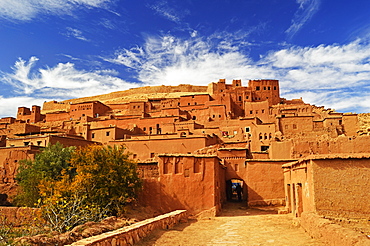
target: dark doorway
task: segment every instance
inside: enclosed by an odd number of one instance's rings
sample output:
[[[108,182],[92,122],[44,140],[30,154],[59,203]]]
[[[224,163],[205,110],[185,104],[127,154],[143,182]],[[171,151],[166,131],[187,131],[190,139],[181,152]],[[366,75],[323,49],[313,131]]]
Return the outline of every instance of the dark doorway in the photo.
[[[248,200],[247,187],[244,181],[240,179],[231,179],[226,181],[226,192],[227,200],[233,202],[243,202]]]

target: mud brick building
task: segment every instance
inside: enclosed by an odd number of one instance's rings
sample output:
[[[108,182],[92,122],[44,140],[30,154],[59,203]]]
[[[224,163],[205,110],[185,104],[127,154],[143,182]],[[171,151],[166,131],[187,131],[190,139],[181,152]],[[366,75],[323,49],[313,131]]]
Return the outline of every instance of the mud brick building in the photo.
[[[19,107],[16,118],[8,117],[0,119],[0,171],[0,194],[12,195],[15,191],[14,179],[20,158],[31,158],[49,143],[60,142],[65,145],[83,146],[89,144],[124,145],[138,163],[140,175],[144,180],[144,188],[138,200],[165,212],[175,209],[186,209],[193,213],[217,214],[226,200],[236,199],[234,189],[237,182],[243,187],[243,202],[249,205],[283,205],[298,216],[304,211],[323,211],[328,202],[321,199],[326,193],[316,184],[319,180],[316,175],[332,177],[334,181],[339,174],[344,183],[367,174],[367,164],[353,171],[335,173],[337,169],[350,170],[367,161],[370,139],[370,128],[364,123],[367,116],[350,113],[339,113],[334,110],[305,103],[302,99],[288,100],[280,97],[279,80],[251,80],[244,87],[241,80],[233,80],[229,85],[223,78],[206,86],[195,86],[189,85],[145,87],[86,98],[72,99],[60,102],[55,101],[45,102],[43,106]],[[341,193],[350,192],[341,182],[337,181]],[[348,206],[348,214],[357,213],[355,207]],[[340,198],[329,196],[334,203]],[[350,196],[344,196],[340,199],[355,199]],[[354,158],[357,153],[364,156]],[[356,196],[364,195],[353,191]],[[339,205],[337,211],[344,211]],[[347,201],[340,200],[341,205]]]

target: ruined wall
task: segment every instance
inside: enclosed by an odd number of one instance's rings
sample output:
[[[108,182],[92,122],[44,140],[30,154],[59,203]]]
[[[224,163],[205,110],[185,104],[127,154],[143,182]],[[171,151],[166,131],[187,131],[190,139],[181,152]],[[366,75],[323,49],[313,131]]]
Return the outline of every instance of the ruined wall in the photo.
[[[337,138],[331,138],[327,136],[321,136],[320,138],[306,139],[295,139],[292,141],[293,145],[291,154],[292,154],[291,158],[303,158],[309,155],[318,154],[324,154],[347,153],[369,153],[369,146],[370,136],[366,136],[348,137],[344,136],[340,136]]]
[[[16,186],[15,176],[17,172],[19,165],[19,161],[25,159],[34,159],[35,154],[39,152],[39,148],[35,146],[30,146],[26,147],[4,148],[0,148],[0,194],[6,194],[6,198],[9,199],[16,194],[17,184]],[[7,200],[0,202],[4,205],[6,204],[11,200]]]

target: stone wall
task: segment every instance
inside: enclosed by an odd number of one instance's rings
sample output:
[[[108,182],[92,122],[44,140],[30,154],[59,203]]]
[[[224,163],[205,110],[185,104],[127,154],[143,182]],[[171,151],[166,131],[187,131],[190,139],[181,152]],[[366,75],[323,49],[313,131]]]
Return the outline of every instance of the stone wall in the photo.
[[[113,231],[81,240],[71,244],[71,246],[106,246],[104,245],[120,246],[133,245],[149,234],[153,231],[157,229],[168,229],[172,227],[176,224],[183,220],[186,220],[187,218],[186,210],[177,210],[172,212],[139,222],[129,226]]]

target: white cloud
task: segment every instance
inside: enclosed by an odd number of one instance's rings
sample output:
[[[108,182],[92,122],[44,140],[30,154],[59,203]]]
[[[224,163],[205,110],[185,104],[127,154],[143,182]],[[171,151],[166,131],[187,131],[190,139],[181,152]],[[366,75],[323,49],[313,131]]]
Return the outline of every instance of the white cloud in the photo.
[[[270,52],[270,53],[256,62],[250,59],[241,47],[250,45],[242,38],[232,40],[233,34],[227,35],[214,35],[208,38],[200,37],[185,39],[179,39],[169,35],[161,37],[148,37],[144,46],[117,51],[114,58],[105,59],[108,61],[126,66],[135,71],[138,79],[148,85],[170,85],[185,84],[205,85],[220,78],[233,79],[243,79],[245,84],[247,79],[280,79],[283,97],[291,98],[296,94],[307,98],[308,102],[344,110],[355,108],[362,110],[370,109],[366,104],[368,95],[361,93],[365,86],[370,86],[370,44],[357,41],[344,45],[322,45],[315,47],[294,47]]]
[[[137,86],[135,84],[124,81],[116,76],[118,71],[112,70],[101,70],[91,71],[79,70],[75,68],[74,64],[70,63],[60,63],[52,68],[46,68],[34,69],[35,65],[38,60],[36,57],[31,57],[28,62],[21,59],[18,60],[13,68],[13,73],[2,73],[0,80],[8,84],[12,85],[15,90],[14,92],[20,95],[42,98],[58,98],[67,99],[77,97],[82,97],[108,93],[114,91],[123,90]]]
[[[9,116],[15,117],[15,116],[17,112],[17,108],[22,106],[31,108],[30,107],[33,105],[42,105],[45,100],[46,99],[23,96],[19,97],[3,98],[5,97],[0,96],[0,105],[5,105],[7,106],[0,107],[0,117],[11,117]]]
[[[73,10],[81,7],[86,8],[105,8],[108,3],[113,1],[111,0],[0,0],[0,18],[12,20],[28,21],[31,20],[40,14],[67,15],[72,14]]]
[[[305,23],[309,21],[312,17],[319,9],[320,4],[320,0],[296,0],[296,1],[299,5],[299,7],[295,14],[290,27],[286,30],[287,36],[288,34],[288,39],[290,39],[303,27]]]
[[[81,33],[83,32],[79,30],[74,28],[68,27],[67,28],[66,27],[67,31],[65,34],[67,37],[73,37],[80,40],[85,41],[90,41]]]
[[[124,49],[117,51],[113,57],[104,58],[106,61],[126,67],[143,86],[150,85],[174,85],[183,84],[206,85],[223,77],[230,83],[232,79],[242,79],[245,86],[248,79],[280,79],[282,97],[290,99],[302,97],[305,102],[341,110],[362,112],[370,110],[370,48],[370,44],[358,40],[345,45],[322,45],[315,47],[293,47],[274,51],[254,62],[245,52],[244,48],[250,44],[242,38],[232,39],[233,35],[228,35],[213,35],[207,38],[198,36],[180,39],[170,35],[159,37],[147,37],[145,44],[131,49]],[[13,72],[0,74],[0,80],[11,85],[17,95],[27,97],[56,99],[56,100],[95,95],[136,87],[138,84],[127,82],[119,78],[117,70],[107,69],[89,71],[77,69],[73,63],[60,63],[53,67],[35,68],[38,58],[32,57],[27,61],[20,59],[14,65]]]
[[[179,10],[175,8],[176,4],[169,4],[167,0],[160,0],[153,4],[148,7],[151,8],[153,10],[159,15],[173,22],[178,23],[179,23],[184,16],[188,14],[188,10],[184,9]]]

